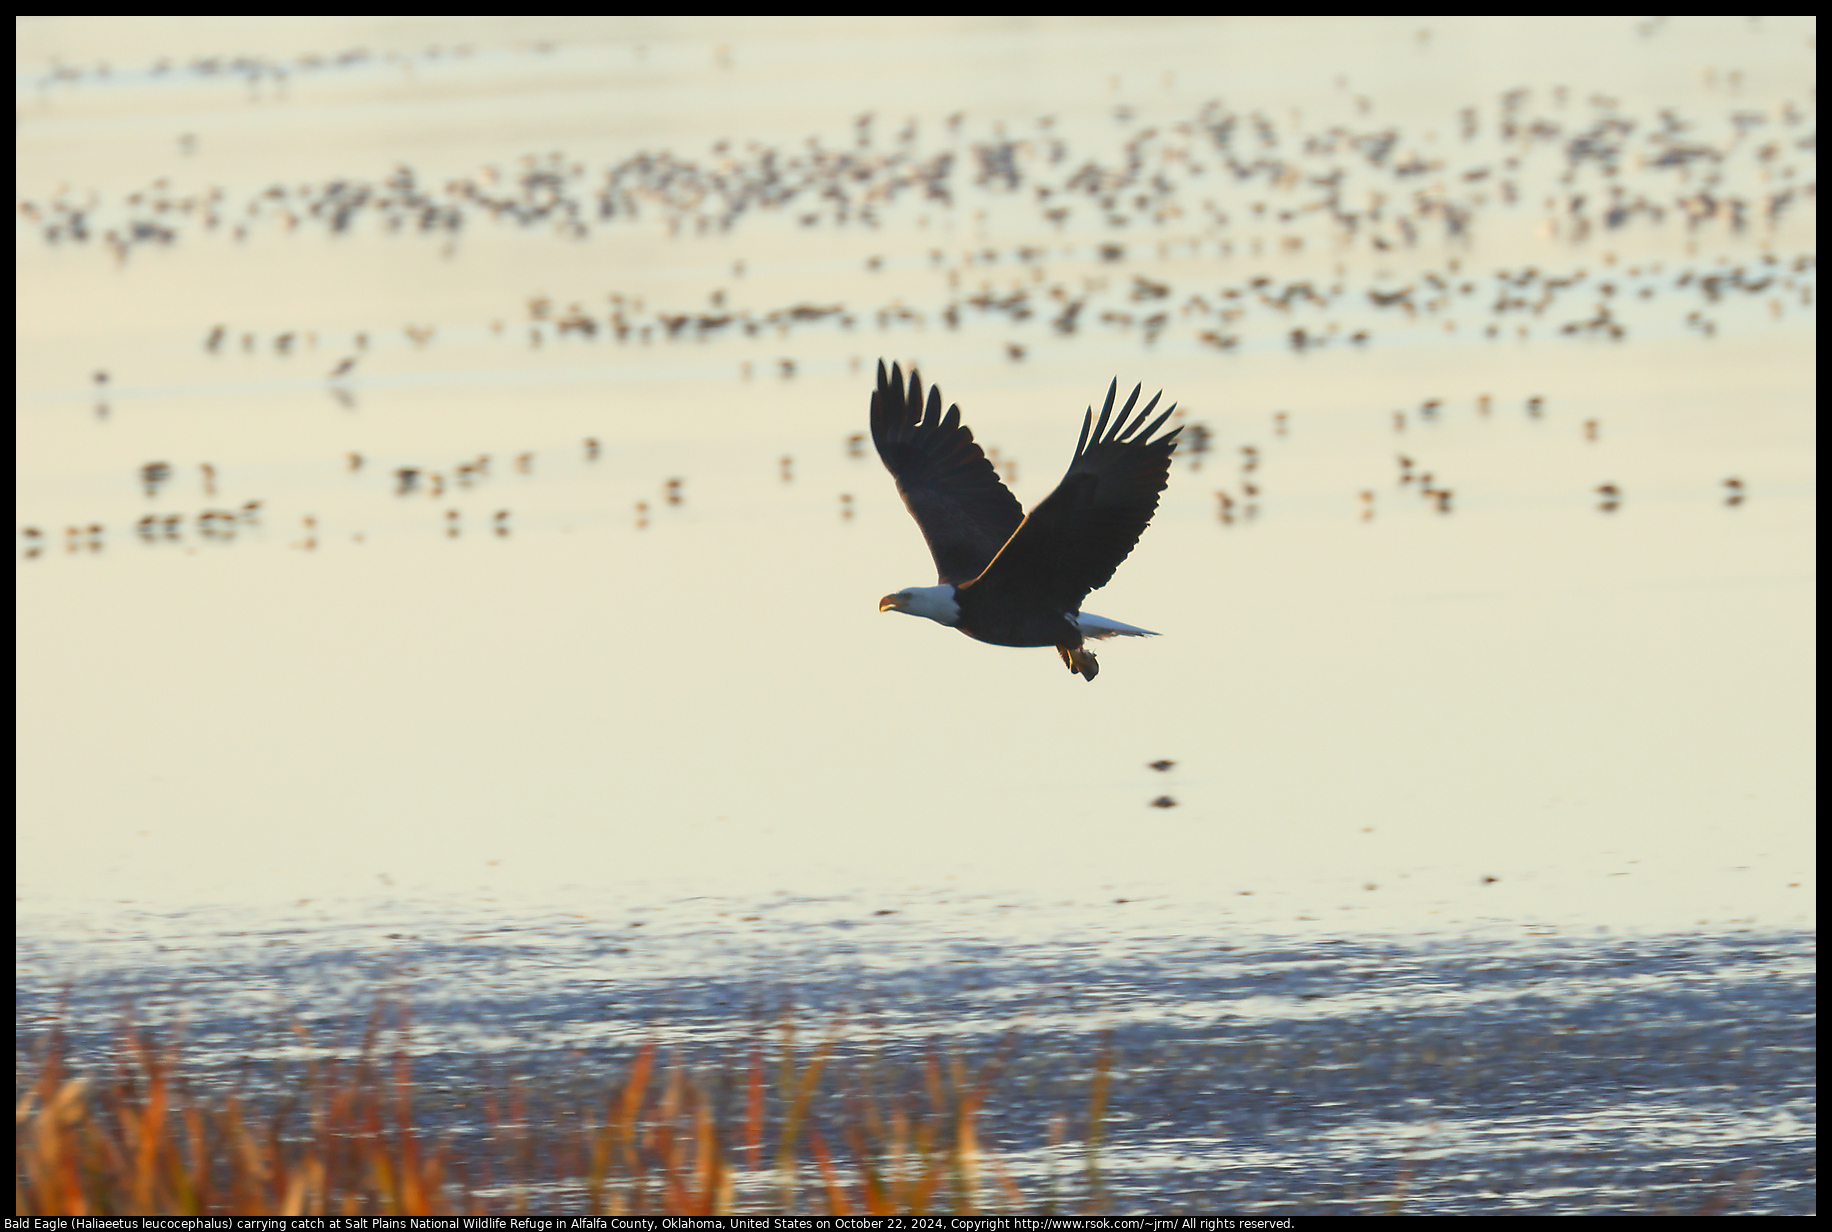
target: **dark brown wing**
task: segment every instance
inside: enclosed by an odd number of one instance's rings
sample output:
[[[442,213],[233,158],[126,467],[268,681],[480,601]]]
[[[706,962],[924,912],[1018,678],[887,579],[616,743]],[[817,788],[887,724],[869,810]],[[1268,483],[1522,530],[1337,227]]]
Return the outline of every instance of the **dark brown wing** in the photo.
[[[1113,382],[1097,424],[1089,408],[1073,462],[1058,487],[1032,511],[975,585],[1009,595],[1014,602],[1047,605],[1051,610],[1078,611],[1085,594],[1104,585],[1133,548],[1152,517],[1166,483],[1179,428],[1154,441],[1152,437],[1175,410],[1174,406],[1144,426],[1162,395],[1155,396],[1135,417],[1132,413],[1141,393],[1138,386],[1109,428],[1118,381]]]
[[[871,429],[876,448],[929,545],[941,583],[962,584],[981,574],[1024,519],[1022,506],[1004,485],[960,418],[959,406],[950,406],[944,418],[938,389],[930,387],[925,408],[919,374],[913,370],[906,393],[899,365],[893,364],[888,376],[880,360],[877,387],[871,402]]]

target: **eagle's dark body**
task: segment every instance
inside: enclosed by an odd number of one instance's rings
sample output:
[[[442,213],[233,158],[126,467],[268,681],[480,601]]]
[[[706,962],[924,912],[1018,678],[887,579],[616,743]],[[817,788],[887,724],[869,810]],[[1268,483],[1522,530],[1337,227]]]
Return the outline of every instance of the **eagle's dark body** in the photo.
[[[1085,638],[1147,632],[1080,613],[1086,593],[1103,586],[1133,548],[1154,513],[1167,479],[1178,430],[1151,439],[1172,412],[1168,410],[1146,425],[1158,396],[1135,415],[1138,389],[1114,418],[1116,382],[1096,423],[1090,407],[1071,466],[1058,487],[1026,516],[951,405],[944,416],[939,392],[931,386],[925,399],[920,377],[913,371],[906,388],[897,364],[887,373],[881,361],[870,410],[874,444],[932,550],[940,585],[923,593],[950,587],[957,614],[953,621],[919,608],[918,602],[946,605],[946,594],[922,600],[915,589],[885,598],[881,605],[938,619],[985,643],[1017,647],[1056,646],[1070,669],[1092,679],[1098,666],[1083,646]]]

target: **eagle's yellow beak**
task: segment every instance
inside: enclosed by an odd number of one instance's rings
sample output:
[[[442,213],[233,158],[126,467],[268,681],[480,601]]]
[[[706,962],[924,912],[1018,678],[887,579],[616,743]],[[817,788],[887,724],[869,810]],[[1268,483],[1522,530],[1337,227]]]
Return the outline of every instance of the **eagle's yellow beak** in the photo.
[[[880,599],[878,611],[882,612],[892,610],[903,610],[906,604],[899,594],[890,594]]]

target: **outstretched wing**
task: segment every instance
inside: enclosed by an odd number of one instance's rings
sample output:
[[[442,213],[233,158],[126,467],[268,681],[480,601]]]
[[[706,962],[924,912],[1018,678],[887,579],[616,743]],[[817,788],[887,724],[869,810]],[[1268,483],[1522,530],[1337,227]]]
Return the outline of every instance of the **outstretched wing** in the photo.
[[[980,575],[1023,520],[1022,506],[1002,483],[968,428],[960,423],[959,406],[950,406],[944,418],[938,389],[930,387],[925,408],[919,374],[913,370],[906,392],[899,365],[893,364],[888,376],[881,360],[871,404],[871,429],[876,448],[931,549],[941,583],[962,584]]]
[[[1157,395],[1134,416],[1141,388],[1136,387],[1110,428],[1118,381],[1113,382],[1097,424],[1089,407],[1074,459],[1059,486],[1032,511],[976,584],[1067,611],[1076,611],[1087,593],[1104,585],[1133,548],[1152,517],[1166,483],[1179,428],[1154,441],[1152,437],[1175,410],[1174,406],[1144,426],[1162,395]]]

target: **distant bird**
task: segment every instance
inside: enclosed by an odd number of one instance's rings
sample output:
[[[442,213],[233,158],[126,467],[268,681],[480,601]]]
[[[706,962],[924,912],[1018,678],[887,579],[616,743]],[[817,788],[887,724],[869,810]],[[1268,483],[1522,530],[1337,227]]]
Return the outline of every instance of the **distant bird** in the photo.
[[[930,387],[925,401],[919,374],[913,371],[906,391],[899,364],[886,371],[881,360],[871,407],[871,430],[876,448],[929,545],[938,570],[938,585],[904,589],[881,599],[879,609],[926,617],[989,644],[1019,647],[1055,646],[1067,669],[1091,682],[1099,667],[1084,641],[1118,635],[1155,636],[1154,632],[1080,611],[1085,594],[1104,585],[1131,551],[1156,510],[1180,428],[1152,441],[1175,407],[1145,425],[1161,394],[1135,415],[1139,386],[1114,419],[1115,380],[1097,423],[1089,407],[1072,464],[1057,489],[1026,516],[964,424],[957,405],[943,414],[939,389]]]

